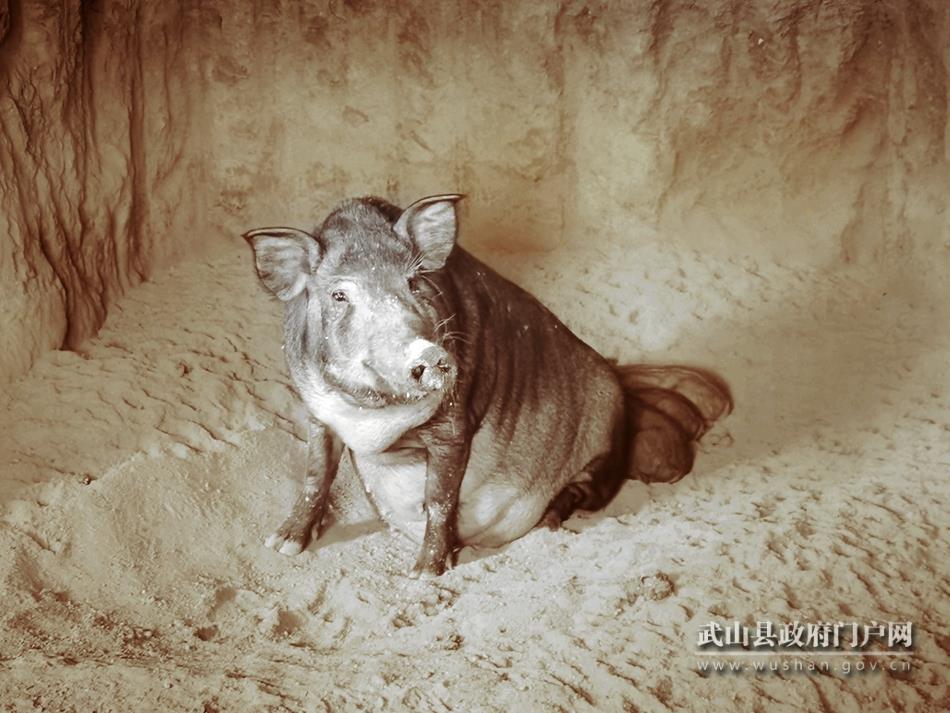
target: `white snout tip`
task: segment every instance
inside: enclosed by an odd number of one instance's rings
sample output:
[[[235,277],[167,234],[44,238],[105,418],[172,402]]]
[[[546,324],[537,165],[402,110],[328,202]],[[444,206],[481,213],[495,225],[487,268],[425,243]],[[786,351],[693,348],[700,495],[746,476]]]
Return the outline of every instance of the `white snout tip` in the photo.
[[[430,348],[436,348],[436,345],[427,340],[419,338],[412,341],[407,348],[406,354],[407,360],[411,363],[421,359],[423,354]]]

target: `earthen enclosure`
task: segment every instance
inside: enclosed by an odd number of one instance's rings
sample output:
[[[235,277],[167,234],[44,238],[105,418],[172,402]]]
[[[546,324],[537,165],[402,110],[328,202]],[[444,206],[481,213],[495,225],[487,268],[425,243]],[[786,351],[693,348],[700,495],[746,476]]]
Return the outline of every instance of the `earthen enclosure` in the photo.
[[[476,1],[173,2],[0,0],[0,594],[0,701],[11,710],[861,710],[941,710],[947,699],[948,358],[950,141],[950,5],[940,0]],[[559,533],[537,530],[501,550],[463,550],[457,567],[435,581],[408,580],[413,547],[381,527],[347,471],[335,490],[338,524],[296,559],[261,546],[292,500],[304,458],[305,416],[282,362],[279,305],[260,289],[242,232],[265,224],[313,228],[342,198],[375,193],[403,205],[427,194],[461,192],[461,244],[543,301],[589,344],[620,362],[692,363],[720,371],[733,388],[737,410],[704,440],[693,474],[673,486],[629,482],[606,511],[574,517]],[[697,631],[710,621],[913,621],[915,645],[909,671],[878,657],[882,669],[849,676],[831,656],[831,675],[711,672],[697,653]]]

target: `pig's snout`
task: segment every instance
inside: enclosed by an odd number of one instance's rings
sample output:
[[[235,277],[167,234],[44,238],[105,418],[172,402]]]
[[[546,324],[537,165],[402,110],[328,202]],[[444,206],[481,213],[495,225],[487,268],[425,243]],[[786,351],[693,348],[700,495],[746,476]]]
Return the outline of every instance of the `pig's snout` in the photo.
[[[415,341],[408,347],[408,374],[411,381],[425,391],[436,391],[444,389],[454,380],[456,368],[454,360],[444,349],[428,341],[420,339]]]

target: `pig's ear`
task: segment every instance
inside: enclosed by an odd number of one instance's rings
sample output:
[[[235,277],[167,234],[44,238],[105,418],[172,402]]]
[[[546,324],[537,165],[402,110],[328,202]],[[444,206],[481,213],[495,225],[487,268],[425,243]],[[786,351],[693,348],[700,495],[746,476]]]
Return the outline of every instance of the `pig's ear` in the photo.
[[[316,268],[320,257],[320,246],[312,235],[302,230],[284,227],[272,227],[252,230],[243,235],[253,248],[257,273],[265,287],[282,301],[290,300],[302,291],[308,278]]]
[[[444,265],[454,247],[457,235],[457,219],[455,205],[464,196],[457,194],[445,194],[423,198],[417,201],[404,210],[393,227],[396,233],[412,242],[422,255],[422,267],[429,269],[438,269]]]

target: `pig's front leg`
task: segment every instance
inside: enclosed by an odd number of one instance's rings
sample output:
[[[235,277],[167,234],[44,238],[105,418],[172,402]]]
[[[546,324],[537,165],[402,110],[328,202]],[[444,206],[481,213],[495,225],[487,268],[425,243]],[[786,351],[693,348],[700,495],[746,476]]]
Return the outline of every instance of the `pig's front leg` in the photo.
[[[416,563],[410,574],[413,578],[425,575],[441,575],[452,562],[457,543],[456,530],[460,487],[467,465],[469,454],[469,444],[467,438],[462,444],[457,441],[448,443],[438,442],[426,444],[428,456],[425,489],[426,527],[421,550]]]
[[[303,488],[292,507],[291,513],[277,530],[266,539],[265,545],[285,555],[297,555],[304,549],[312,538],[319,537],[321,524],[326,510],[330,487],[337,471],[342,451],[342,442],[321,422],[310,418],[307,467]]]

